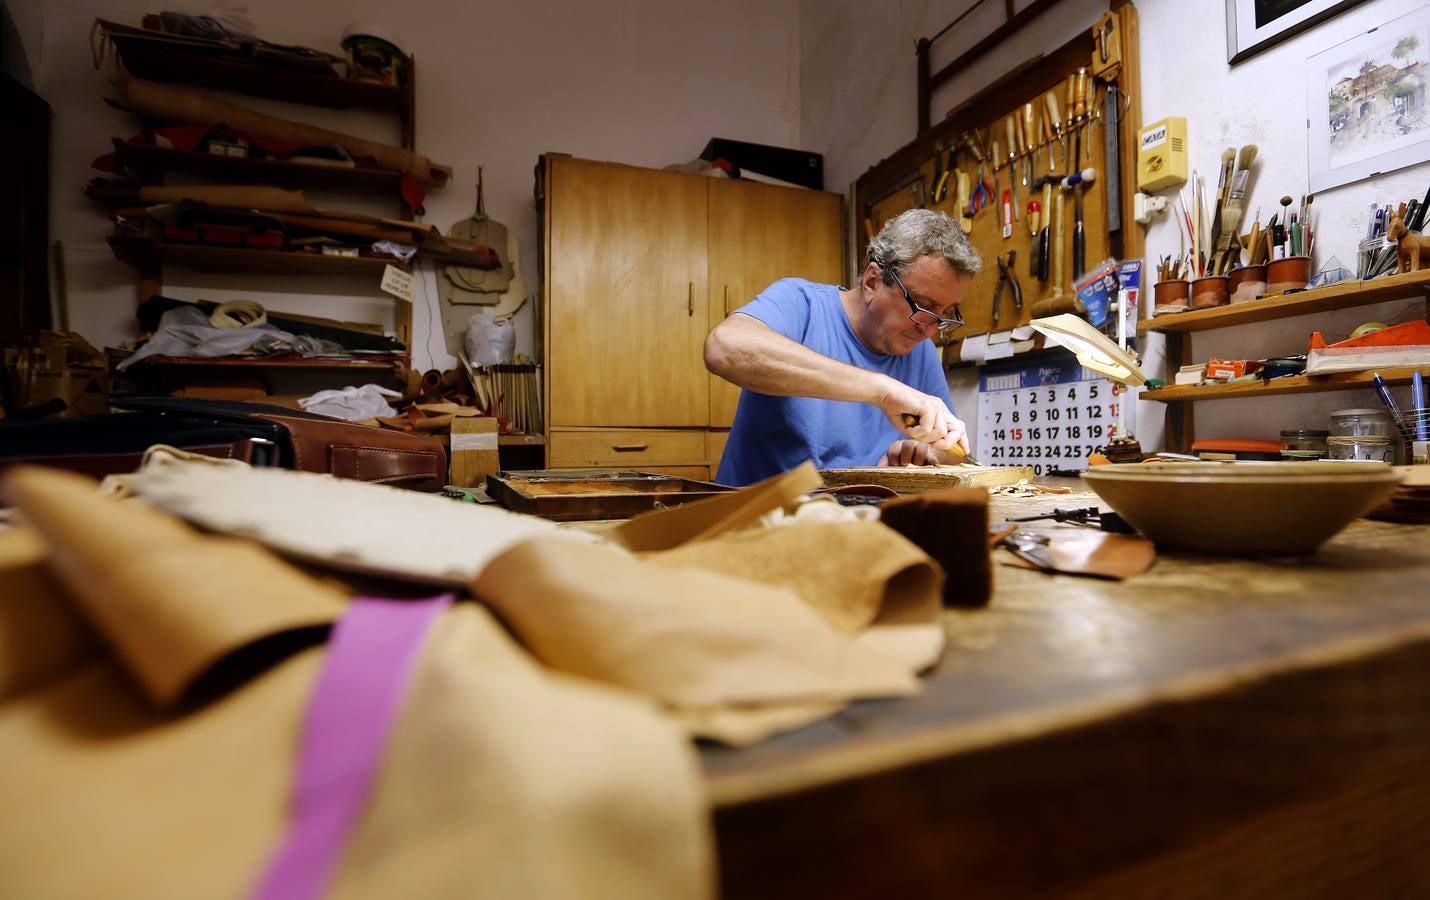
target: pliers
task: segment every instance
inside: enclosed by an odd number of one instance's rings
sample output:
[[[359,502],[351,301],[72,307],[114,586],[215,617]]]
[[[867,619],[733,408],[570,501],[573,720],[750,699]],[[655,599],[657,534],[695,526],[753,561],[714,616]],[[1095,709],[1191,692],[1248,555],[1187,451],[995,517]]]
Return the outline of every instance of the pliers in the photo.
[[[980,210],[993,201],[993,189],[986,178],[985,171],[980,164],[968,205],[968,217],[972,217]]]
[[[995,330],[1000,320],[1001,298],[1005,285],[1011,284],[1017,318],[1021,320],[1023,305],[1021,287],[1018,281],[1014,267],[1016,256],[1016,250],[1011,250],[1007,253],[999,255],[997,259],[1000,274],[993,300],[992,311],[992,326]]]

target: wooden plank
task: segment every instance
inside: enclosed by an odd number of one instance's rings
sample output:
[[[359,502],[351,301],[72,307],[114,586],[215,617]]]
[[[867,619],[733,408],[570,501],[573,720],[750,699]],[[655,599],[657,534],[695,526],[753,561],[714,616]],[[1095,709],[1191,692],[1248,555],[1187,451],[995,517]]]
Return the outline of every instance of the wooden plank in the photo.
[[[1138,395],[1139,399],[1170,402],[1254,397],[1355,389],[1371,387],[1373,371],[1317,375],[1288,376],[1265,382],[1256,382],[1198,385],[1174,385],[1154,390],[1144,390]],[[1391,386],[1409,385],[1418,367],[1395,367],[1376,369]]]
[[[1326,287],[1235,304],[1160,316],[1139,323],[1138,332],[1178,332],[1185,333],[1275,320],[1289,317],[1355,307],[1420,295],[1430,296],[1430,270],[1375,278],[1369,281],[1344,281]]]
[[[741,750],[711,747],[701,751],[715,814],[723,896],[728,898],[945,896],[1206,898],[1422,896],[1430,874],[1424,853],[1430,822],[1430,614],[1420,597],[1430,572],[1430,528],[1360,520],[1308,558],[1255,560],[1164,553],[1150,572],[1119,583],[1000,567],[992,603],[986,610],[945,612],[950,649],[916,698],[855,704],[840,716]],[[1089,494],[1027,498],[991,497],[994,520],[1097,502]]]
[[[914,467],[882,467],[871,466],[819,470],[827,486],[833,487],[849,485],[880,485],[900,493],[915,493],[952,487],[990,487],[1034,480],[1034,471],[1028,467],[946,466]]]

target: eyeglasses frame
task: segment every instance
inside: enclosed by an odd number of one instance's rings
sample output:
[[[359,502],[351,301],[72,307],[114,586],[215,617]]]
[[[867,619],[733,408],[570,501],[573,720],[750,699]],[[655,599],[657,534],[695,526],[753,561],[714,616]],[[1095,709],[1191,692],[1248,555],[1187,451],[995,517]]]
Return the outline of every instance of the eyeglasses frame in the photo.
[[[920,306],[914,300],[892,266],[887,266],[877,263],[892,278],[912,310],[909,317],[915,324],[925,328],[931,325],[936,325],[940,334],[946,335],[965,325],[959,306],[955,304],[951,307],[953,314],[953,318],[946,318],[938,313]],[[933,317],[937,322],[921,322],[916,316],[920,313]]]

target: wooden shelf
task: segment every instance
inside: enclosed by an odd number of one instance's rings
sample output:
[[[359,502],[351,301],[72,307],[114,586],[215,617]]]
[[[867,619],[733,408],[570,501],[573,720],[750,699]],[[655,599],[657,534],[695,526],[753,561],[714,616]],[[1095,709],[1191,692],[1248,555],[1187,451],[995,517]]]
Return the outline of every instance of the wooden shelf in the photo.
[[[388,264],[405,270],[406,266],[397,260],[357,257],[325,256],[321,254],[274,250],[167,243],[136,235],[113,235],[108,240],[117,258],[143,272],[164,264],[181,265],[203,272],[346,275],[373,278],[380,278]]]
[[[343,369],[392,370],[399,362],[391,359],[378,360],[358,358],[346,359],[290,357],[268,358],[219,358],[154,356],[136,363],[131,372],[144,367],[221,368],[258,369]]]
[[[113,141],[117,161],[123,167],[146,181],[170,172],[194,175],[222,183],[247,183],[398,196],[402,173],[378,169],[334,167],[273,160],[241,158],[139,145],[115,137]]]
[[[153,81],[201,86],[298,103],[338,108],[356,107],[401,112],[404,108],[403,88],[344,78],[330,72],[313,72],[261,62],[221,56],[154,41],[115,35],[115,43],[126,69],[136,76]]]
[[[540,434],[512,433],[500,433],[497,438],[500,446],[528,445],[537,446],[545,444],[544,436]]]
[[[1239,399],[1286,394],[1346,390],[1371,387],[1373,371],[1318,375],[1287,376],[1263,382],[1170,386],[1154,390],[1143,390],[1138,395],[1138,399],[1168,402],[1177,402],[1235,398]],[[1417,366],[1376,369],[1391,386],[1408,385]]]
[[[1316,289],[1236,304],[1161,316],[1139,322],[1137,332],[1186,333],[1255,323],[1343,308],[1349,308],[1403,298],[1418,293],[1430,295],[1430,270],[1382,277],[1367,281],[1347,281]]]

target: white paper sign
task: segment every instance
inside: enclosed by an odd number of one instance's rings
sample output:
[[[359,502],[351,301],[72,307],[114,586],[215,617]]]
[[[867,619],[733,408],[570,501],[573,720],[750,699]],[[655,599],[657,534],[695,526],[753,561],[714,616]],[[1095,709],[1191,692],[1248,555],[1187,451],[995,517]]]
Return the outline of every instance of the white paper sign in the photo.
[[[389,264],[385,268],[380,288],[384,292],[410,303],[414,301],[414,288],[415,280],[413,275]]]

